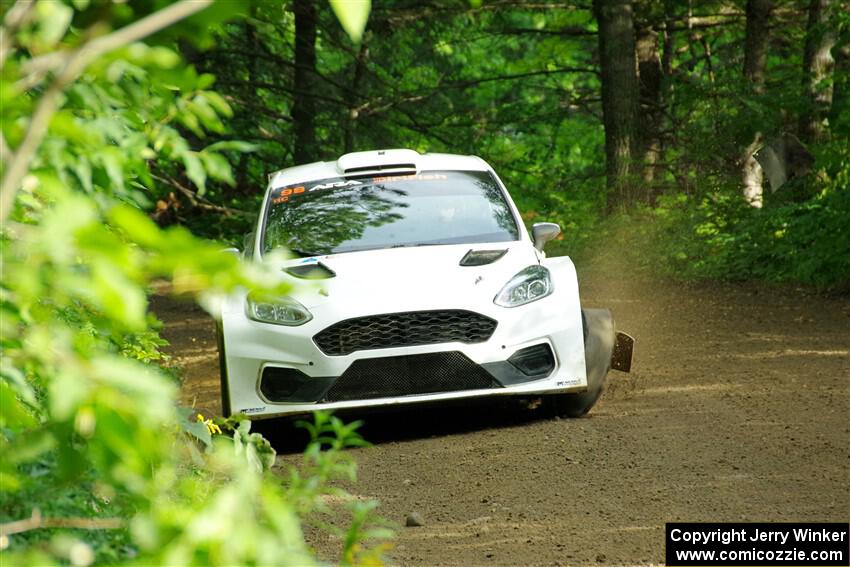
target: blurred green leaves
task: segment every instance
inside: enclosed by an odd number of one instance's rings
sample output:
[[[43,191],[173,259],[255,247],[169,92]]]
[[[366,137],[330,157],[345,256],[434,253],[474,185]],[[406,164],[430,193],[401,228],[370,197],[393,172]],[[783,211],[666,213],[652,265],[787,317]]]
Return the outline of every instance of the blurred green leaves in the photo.
[[[354,43],[360,42],[367,23],[371,7],[371,0],[328,0],[341,25]]]
[[[279,273],[263,263],[245,263],[177,225],[163,230],[142,210],[172,191],[186,191],[191,199],[200,198],[209,182],[235,183],[228,156],[253,149],[252,144],[226,139],[230,104],[211,89],[215,78],[186,65],[162,33],[158,45],[130,44],[95,60],[64,92],[17,192],[12,213],[0,232],[0,519],[0,547],[4,565],[102,562],[175,565],[216,564],[314,565],[315,561],[299,525],[336,478],[352,478],[353,461],[338,455],[350,442],[310,453],[309,466],[283,480],[272,472],[276,455],[266,440],[243,421],[228,436],[212,435],[206,423],[191,422],[176,407],[178,388],[173,375],[158,365],[166,360],[154,319],[148,312],[148,292],[154,284],[200,300],[216,315],[212,299],[245,287],[279,295],[289,292]],[[13,36],[12,53],[3,67],[0,94],[0,135],[11,150],[19,149],[51,72],[37,71],[47,57],[64,56],[84,39],[144,16],[142,4],[40,0]],[[130,529],[111,533],[28,530],[7,534],[9,522],[29,518],[37,510],[61,519],[117,518]],[[4,173],[12,153],[3,148]],[[216,135],[216,143],[204,144],[209,133]]]

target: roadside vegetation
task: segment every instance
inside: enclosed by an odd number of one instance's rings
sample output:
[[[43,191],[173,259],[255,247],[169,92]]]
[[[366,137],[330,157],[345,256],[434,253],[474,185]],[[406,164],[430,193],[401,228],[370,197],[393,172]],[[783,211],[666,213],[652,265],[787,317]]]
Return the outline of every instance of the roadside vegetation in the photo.
[[[308,425],[311,441],[300,464],[271,471],[276,455],[266,439],[251,431],[251,422],[206,417],[176,405],[179,383],[160,349],[157,320],[147,311],[147,295],[154,282],[168,281],[174,294],[193,297],[213,312],[217,297],[238,285],[277,293],[287,292],[273,275],[220,252],[220,244],[200,239],[179,225],[162,228],[154,222],[160,180],[185,178],[201,200],[206,183],[233,181],[227,153],[249,149],[238,140],[203,141],[209,132],[225,132],[232,107],[211,88],[215,79],[186,64],[174,43],[186,38],[208,43],[222,13],[203,9],[208,2],[179,2],[149,13],[136,5],[48,1],[14,3],[3,16],[3,108],[2,249],[0,401],[0,559],[3,565],[93,564],[186,565],[312,565],[318,562],[303,536],[304,526],[325,525],[329,495],[345,503],[351,527],[341,530],[338,563],[354,565],[380,562],[382,548],[366,545],[367,540],[388,533],[373,521],[373,503],[348,500],[335,483],[355,479],[355,464],[344,448],[364,444],[355,427],[321,413]],[[148,44],[138,41],[158,33]]]
[[[326,529],[339,536],[339,555],[323,559],[350,565],[381,564],[390,534],[370,503],[350,498],[337,486],[356,478],[356,467],[346,448],[364,444],[353,426],[321,413],[307,425],[312,439],[299,466],[276,468],[273,448],[244,421],[224,420],[176,406],[180,372],[169,365],[147,297],[159,283],[214,312],[220,296],[239,285],[285,294],[274,275],[219,251],[226,243],[241,246],[263,194],[266,175],[273,170],[360,150],[391,147],[481,155],[495,166],[529,222],[555,221],[565,230],[559,251],[574,254],[614,243],[630,251],[649,269],[677,277],[790,282],[847,292],[850,273],[850,13],[834,0],[714,0],[697,5],[664,0],[602,0],[553,6],[509,1],[388,2],[369,10],[368,2],[294,0],[286,2],[19,0],[2,4],[0,114],[2,279],[0,283],[0,555],[3,565],[68,564],[316,564],[304,531]]]

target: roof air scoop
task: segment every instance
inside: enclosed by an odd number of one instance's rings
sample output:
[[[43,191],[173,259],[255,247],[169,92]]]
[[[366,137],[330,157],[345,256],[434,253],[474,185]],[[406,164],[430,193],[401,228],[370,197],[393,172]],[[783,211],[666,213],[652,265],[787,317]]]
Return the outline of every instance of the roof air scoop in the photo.
[[[398,173],[415,173],[419,171],[418,160],[420,154],[414,150],[404,149],[389,149],[385,150],[349,153],[342,156],[337,160],[337,168],[341,174],[350,175],[361,175],[373,173],[385,174]]]

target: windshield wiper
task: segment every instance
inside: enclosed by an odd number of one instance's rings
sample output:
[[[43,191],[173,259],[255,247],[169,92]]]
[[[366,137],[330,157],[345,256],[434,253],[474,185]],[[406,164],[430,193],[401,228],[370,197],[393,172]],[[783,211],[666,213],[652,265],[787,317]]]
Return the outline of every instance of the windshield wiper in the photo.
[[[409,243],[405,244],[398,244],[390,246],[389,248],[397,248],[412,247],[431,246],[435,246],[442,245],[445,243]]]

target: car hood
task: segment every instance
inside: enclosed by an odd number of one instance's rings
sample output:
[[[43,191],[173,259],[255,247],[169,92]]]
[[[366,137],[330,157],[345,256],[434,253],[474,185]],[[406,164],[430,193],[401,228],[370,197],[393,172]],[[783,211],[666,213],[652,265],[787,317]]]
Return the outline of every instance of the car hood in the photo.
[[[493,299],[510,278],[527,266],[540,263],[535,250],[529,241],[514,242],[410,247],[353,252],[293,260],[283,263],[280,267],[286,278],[296,286],[291,295],[311,310],[325,306],[345,306],[344,311],[351,313],[374,313],[449,308],[473,309],[483,304],[491,307]],[[471,250],[506,250],[505,255],[493,262],[482,266],[460,266],[461,259]],[[333,277],[320,280],[304,280],[291,275],[285,270],[311,264],[320,264],[334,273]]]

